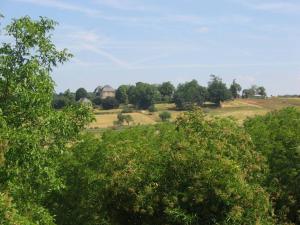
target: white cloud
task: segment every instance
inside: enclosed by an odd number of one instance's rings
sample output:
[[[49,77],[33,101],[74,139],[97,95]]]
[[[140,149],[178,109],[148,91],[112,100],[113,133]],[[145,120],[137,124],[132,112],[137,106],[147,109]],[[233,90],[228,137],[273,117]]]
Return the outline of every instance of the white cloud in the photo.
[[[100,34],[94,30],[86,30],[80,27],[72,26],[62,26],[57,31],[59,39],[60,45],[64,45],[63,46],[68,48],[72,51],[79,52],[83,51],[87,51],[101,56],[117,65],[122,67],[129,68],[130,66],[127,62],[108,52],[101,48],[107,43],[109,43],[110,39],[104,35]],[[79,64],[87,64],[82,62]]]
[[[118,42],[112,42],[110,38],[100,33],[95,30],[86,30],[81,27],[73,26],[65,26],[60,27],[57,31],[57,35],[59,42],[59,46],[63,46],[71,50],[71,52],[89,52],[97,55],[101,57],[100,59],[105,59],[114,64],[117,68],[130,69],[135,69],[145,63],[154,61],[168,56],[168,54],[159,54],[150,56],[143,58],[139,58],[138,60],[131,62],[121,59],[118,55],[114,54],[109,51],[107,46],[116,45],[116,48],[118,48]],[[81,60],[74,60],[72,61],[78,65],[87,66],[111,66],[110,64],[99,62],[89,62]],[[133,43],[130,49],[136,47],[141,48],[141,46],[136,46],[135,47]]]
[[[83,46],[82,44],[82,48],[89,51],[97,54],[104,57],[112,62],[117,65],[121,67],[128,68],[128,69],[131,68],[131,65],[127,62],[108,52],[100,48],[93,45],[84,44]]]
[[[95,31],[88,30],[86,31],[76,31],[72,33],[68,33],[66,36],[66,38],[70,41],[74,41],[80,44],[80,43],[95,44],[99,45],[107,43],[109,40],[109,38],[102,35],[97,34]]]

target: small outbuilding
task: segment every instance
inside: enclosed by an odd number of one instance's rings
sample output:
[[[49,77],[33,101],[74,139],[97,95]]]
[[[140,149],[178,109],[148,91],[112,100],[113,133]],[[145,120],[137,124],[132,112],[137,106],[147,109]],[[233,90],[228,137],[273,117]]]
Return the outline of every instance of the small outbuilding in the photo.
[[[265,99],[268,97],[261,95],[252,95],[254,96],[250,96],[250,98],[255,99]]]
[[[86,98],[82,98],[78,100],[79,103],[86,106],[91,107],[92,107],[93,104],[92,103],[90,99]]]

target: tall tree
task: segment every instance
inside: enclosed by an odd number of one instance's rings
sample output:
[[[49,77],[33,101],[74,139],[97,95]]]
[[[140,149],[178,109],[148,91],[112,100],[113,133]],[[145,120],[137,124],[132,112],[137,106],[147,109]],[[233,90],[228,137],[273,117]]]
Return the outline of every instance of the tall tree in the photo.
[[[120,85],[116,91],[116,99],[120,102],[118,103],[124,104],[128,104],[129,101],[128,96],[128,91],[130,87],[129,85],[121,85],[121,87]]]
[[[263,86],[259,86],[261,87],[258,87],[256,91],[257,91],[257,94],[263,96],[261,97],[266,97],[267,95],[266,90]]]
[[[240,97],[240,93],[242,89],[241,85],[237,83],[235,79],[234,78],[233,82],[230,87],[230,90],[233,98],[238,98]]]
[[[158,88],[159,91],[164,101],[170,102],[173,96],[175,89],[175,88],[171,82],[165,82],[161,84]]]
[[[67,89],[63,94],[71,103],[75,103],[75,94],[70,91],[70,89]]]
[[[243,98],[248,98],[252,97],[256,95],[258,95],[262,97],[266,97],[267,96],[266,91],[266,89],[262,86],[258,87],[257,85],[252,85],[251,88],[247,89],[244,89],[242,95]]]
[[[11,41],[0,45],[0,154],[4,159],[0,164],[0,224],[31,224],[52,225],[54,218],[45,207],[46,198],[53,190],[60,190],[63,186],[63,180],[57,174],[60,158],[71,143],[77,139],[79,132],[90,120],[90,113],[88,109],[80,107],[68,107],[61,111],[57,111],[52,108],[52,102],[54,90],[54,83],[51,78],[50,73],[55,66],[68,60],[71,56],[66,49],[59,52],[52,42],[50,33],[57,24],[53,21],[43,17],[35,21],[28,17],[23,17],[19,19],[14,19],[11,24],[7,26],[5,30]],[[2,200],[7,198],[7,209],[4,209],[5,217],[2,216],[3,209]],[[4,130],[6,135],[1,135]]]
[[[200,106],[204,103],[207,98],[207,89],[204,87],[200,86],[196,80],[192,80],[191,82],[187,82],[183,84],[179,84],[174,94],[174,101],[178,109],[186,109],[190,108],[195,104]]]
[[[208,88],[209,100],[219,106],[220,106],[222,101],[228,100],[232,98],[231,93],[229,89],[227,88],[226,84],[222,82],[222,79],[214,75],[211,75],[211,80],[208,84]]]
[[[147,109],[152,105],[153,105],[158,97],[158,92],[156,87],[150,84],[145,83],[141,82],[136,83],[136,86],[129,88],[128,92],[130,103],[134,104],[137,108],[143,109]]]
[[[87,98],[88,97],[88,93],[84,88],[81,88],[77,89],[77,90],[75,94],[75,100],[77,101],[81,99],[82,98]]]

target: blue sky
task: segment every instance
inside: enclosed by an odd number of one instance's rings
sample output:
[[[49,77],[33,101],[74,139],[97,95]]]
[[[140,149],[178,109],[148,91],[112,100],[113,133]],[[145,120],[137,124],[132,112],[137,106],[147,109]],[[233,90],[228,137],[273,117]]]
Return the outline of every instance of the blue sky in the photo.
[[[62,91],[68,88],[75,90],[81,86],[91,91],[98,85],[110,84],[115,87],[121,84],[130,84],[140,81],[155,83],[170,81],[176,84],[194,79],[198,80],[200,84],[206,85],[210,74],[216,74],[229,84],[234,78],[246,88],[253,84],[264,85],[270,95],[300,93],[300,0],[153,0],[15,0],[0,0],[0,12],[5,15],[4,24],[8,23],[10,19],[26,15],[36,18],[41,15],[51,18],[60,23],[54,34],[54,40],[59,48],[68,48],[75,56],[71,61],[52,72],[57,85],[57,91]]]

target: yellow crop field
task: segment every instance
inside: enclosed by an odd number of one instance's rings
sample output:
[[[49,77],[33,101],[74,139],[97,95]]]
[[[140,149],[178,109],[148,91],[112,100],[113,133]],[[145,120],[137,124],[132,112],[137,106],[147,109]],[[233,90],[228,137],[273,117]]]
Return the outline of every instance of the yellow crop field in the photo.
[[[241,123],[248,117],[252,117],[256,115],[262,115],[273,110],[291,106],[300,108],[300,98],[272,98],[268,99],[239,99],[232,101],[228,101],[223,103],[221,108],[214,108],[206,107],[202,109],[210,116],[215,116],[226,117],[230,116],[236,119]],[[185,111],[175,111],[175,104],[165,104],[156,104],[156,108],[158,111],[154,113],[150,113],[147,111],[139,111],[131,113],[127,113],[133,118],[133,122],[129,125],[139,125],[154,124],[160,121],[159,114],[163,111],[167,111],[171,113],[171,121],[173,121]],[[114,126],[114,123],[117,119],[117,114],[123,110],[121,109],[105,110],[101,110],[97,109],[95,112],[95,121],[90,124],[89,127],[91,129],[102,129],[112,127]]]

